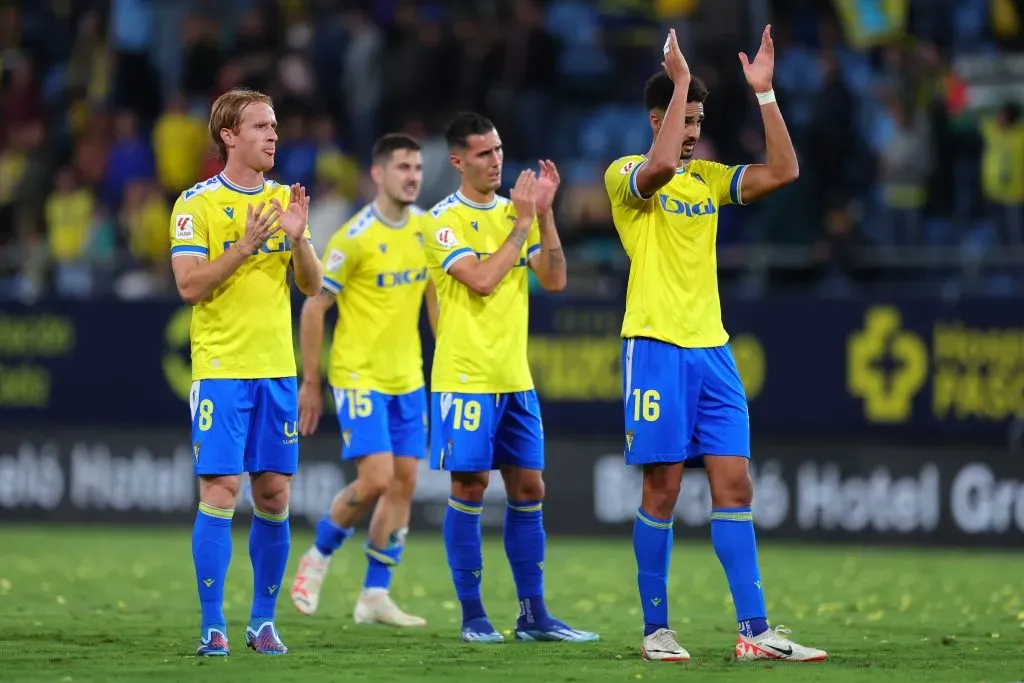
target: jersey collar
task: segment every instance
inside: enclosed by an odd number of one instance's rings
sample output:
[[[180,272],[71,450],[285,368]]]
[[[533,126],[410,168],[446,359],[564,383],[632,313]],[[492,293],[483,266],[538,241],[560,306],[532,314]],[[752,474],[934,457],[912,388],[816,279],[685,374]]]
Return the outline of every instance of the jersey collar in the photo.
[[[247,195],[255,195],[261,193],[263,190],[265,185],[265,181],[255,188],[246,188],[233,183],[230,181],[221,172],[217,177],[221,184],[226,188],[235,192]]]
[[[374,218],[382,224],[389,228],[398,229],[404,227],[409,221],[408,213],[405,219],[400,222],[393,222],[386,218],[378,209],[375,202],[370,204],[370,211]]]
[[[456,191],[455,196],[458,201],[470,207],[483,210],[488,210],[494,208],[498,202],[496,196],[490,203],[484,204],[474,202],[466,198],[460,191]]]

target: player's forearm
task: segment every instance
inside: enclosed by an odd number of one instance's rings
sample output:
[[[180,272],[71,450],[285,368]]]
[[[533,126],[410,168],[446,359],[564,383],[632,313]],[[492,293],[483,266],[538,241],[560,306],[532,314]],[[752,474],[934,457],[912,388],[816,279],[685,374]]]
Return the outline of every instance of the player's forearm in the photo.
[[[771,102],[760,107],[765,131],[766,147],[766,166],[780,186],[795,181],[799,175],[799,166],[796,153],[783,117],[777,102]]]
[[[300,318],[300,347],[302,374],[302,381],[319,384],[320,380],[320,372],[319,363],[322,351],[324,331],[324,309],[315,298],[309,298],[304,302]]]
[[[321,291],[323,274],[321,265],[309,240],[303,238],[297,241],[292,253],[296,285],[302,293],[309,297],[317,296]]]
[[[182,299],[191,305],[195,305],[206,299],[234,273],[245,261],[248,256],[236,242],[225,252],[213,260],[200,260],[186,270],[175,267],[175,275],[177,288]],[[178,257],[183,259],[188,257]]]
[[[567,283],[567,264],[555,223],[553,211],[548,210],[539,215],[538,219],[541,238],[541,251],[536,257],[539,266],[534,269],[543,288],[547,291],[562,291]]]
[[[437,298],[436,287],[432,281],[428,283],[425,293],[425,300],[427,311],[428,321],[433,335],[436,340],[437,334],[437,328],[439,317],[439,303]]]
[[[478,294],[485,296],[491,294],[500,282],[519,261],[522,249],[526,242],[531,221],[520,218],[516,223],[506,241],[492,254],[485,260],[478,262],[466,284]]]
[[[686,117],[685,112],[689,81],[675,83],[673,95],[664,115],[661,128],[655,140],[645,167],[644,176],[650,175],[653,182],[663,185],[671,179],[678,168],[681,150],[686,137]],[[639,190],[644,191],[641,181],[646,177],[640,177],[638,181]]]

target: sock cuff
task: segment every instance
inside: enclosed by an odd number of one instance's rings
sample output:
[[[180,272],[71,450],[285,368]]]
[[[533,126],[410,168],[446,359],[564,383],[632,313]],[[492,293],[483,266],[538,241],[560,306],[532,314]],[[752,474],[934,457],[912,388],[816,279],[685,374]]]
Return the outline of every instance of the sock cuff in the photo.
[[[367,542],[364,546],[364,551],[367,557],[388,566],[397,566],[399,563],[399,557],[402,550],[402,546],[396,546],[386,549],[380,549]]]
[[[713,521],[746,522],[752,522],[753,520],[751,507],[746,507],[724,508],[713,509],[710,518]]]
[[[473,515],[480,515],[482,511],[482,502],[473,502],[460,499],[453,497],[448,497],[448,503],[449,507],[461,512]]]
[[[542,501],[516,501],[508,500],[507,505],[508,509],[515,512],[524,513],[529,513],[540,512],[542,509]]]
[[[282,513],[272,513],[261,510],[254,505],[253,510],[254,517],[266,522],[280,524],[288,520],[289,516],[289,511],[287,507]]]
[[[660,519],[647,514],[640,508],[637,509],[636,517],[639,521],[648,526],[658,529],[671,529],[673,526],[673,519]]]
[[[219,508],[206,503],[200,502],[198,506],[198,512],[207,516],[222,519],[231,520],[233,517],[234,509]]]

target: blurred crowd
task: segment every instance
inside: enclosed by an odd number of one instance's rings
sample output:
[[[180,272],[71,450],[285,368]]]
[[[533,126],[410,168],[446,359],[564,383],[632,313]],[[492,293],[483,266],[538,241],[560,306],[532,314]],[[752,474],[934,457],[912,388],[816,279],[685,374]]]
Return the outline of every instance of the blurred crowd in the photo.
[[[309,223],[318,247],[373,194],[366,166],[375,136],[397,129],[417,136],[424,144],[425,180],[420,204],[427,208],[458,186],[440,135],[449,116],[462,108],[483,111],[496,122],[506,145],[506,180],[540,158],[554,158],[564,179],[557,212],[576,282],[619,296],[627,263],[615,236],[601,177],[612,158],[649,149],[650,129],[641,102],[642,84],[657,67],[666,29],[675,26],[692,69],[712,89],[697,156],[735,163],[762,160],[765,148],[758,110],[739,69],[737,51],[754,52],[763,24],[772,22],[776,51],[775,89],[801,159],[801,180],[757,206],[722,212],[720,259],[724,285],[757,296],[774,287],[822,287],[835,294],[886,285],[932,287],[956,273],[956,285],[1017,294],[1024,265],[1024,2],[1017,0],[478,0],[471,2],[413,0],[33,0],[0,7],[0,298],[120,296],[134,298],[173,294],[168,261],[168,213],[177,193],[220,170],[205,128],[211,101],[233,85],[259,88],[274,97],[281,135],[273,177],[306,185],[315,200]],[[983,272],[979,265],[992,256],[995,266]]]

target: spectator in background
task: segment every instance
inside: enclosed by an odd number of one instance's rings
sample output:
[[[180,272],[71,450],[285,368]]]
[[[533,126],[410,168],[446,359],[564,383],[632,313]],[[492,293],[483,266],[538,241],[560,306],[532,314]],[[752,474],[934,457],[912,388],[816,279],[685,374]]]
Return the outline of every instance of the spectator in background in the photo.
[[[42,94],[36,76],[35,66],[28,58],[16,56],[10,60],[9,83],[3,90],[3,99],[0,105],[0,119],[5,127],[13,128],[43,119],[44,109]]]
[[[370,19],[366,11],[359,7],[353,7],[345,13],[345,24],[347,35],[347,48],[344,54],[340,83],[346,108],[348,123],[351,129],[353,146],[359,159],[369,159],[373,140],[377,137],[375,119],[383,92],[383,75],[382,71],[384,38],[382,32]]]
[[[167,223],[170,207],[160,186],[155,181],[141,179],[129,181],[125,189],[125,198],[118,219],[121,233],[127,244],[130,261],[125,273],[115,285],[115,290],[120,297],[129,299],[149,297],[158,292],[168,290],[171,280],[167,265],[169,261],[169,243],[167,237]]]
[[[1021,107],[1016,104],[1007,104],[1000,109],[996,116],[981,123],[981,129],[984,145],[982,160],[982,187],[984,196],[989,206],[989,212],[999,234],[1001,243],[1019,247],[1024,246],[1024,123],[1021,119]]]
[[[77,35],[71,49],[66,77],[66,87],[70,93],[80,93],[85,101],[98,104],[106,101],[110,94],[113,77],[112,71],[113,59],[103,32],[98,10],[90,10],[82,16],[78,25]]]
[[[881,142],[879,165],[886,242],[891,245],[898,244],[920,246],[924,242],[920,232],[923,207],[926,201],[926,186],[931,173],[932,159],[929,128],[924,113],[913,114],[900,98],[893,98],[889,104],[889,120],[886,127],[888,133]]]
[[[101,188],[101,198],[108,207],[117,207],[121,203],[125,186],[132,180],[154,178],[153,150],[149,143],[139,132],[137,116],[131,111],[124,110],[117,114],[114,123],[114,143],[111,149]]]
[[[329,115],[321,114],[313,121],[313,144],[315,148],[315,176],[316,184],[325,183],[331,186],[348,201],[352,201],[358,193],[359,179],[362,170],[356,159],[342,151],[337,141],[336,130],[333,119]]]
[[[56,174],[54,191],[46,201],[45,218],[50,256],[54,265],[56,290],[63,296],[71,298],[88,297],[92,292],[92,281],[91,268],[87,258],[92,236],[91,231],[95,200],[91,192],[79,184],[72,167],[62,167]]]
[[[318,150],[317,145],[309,133],[307,117],[300,111],[294,111],[285,115],[280,127],[280,138],[276,146],[274,167],[270,174],[275,178],[283,178],[310,188],[314,186]]]
[[[184,93],[179,93],[171,97],[166,108],[155,124],[153,134],[153,147],[157,176],[165,192],[170,195],[175,195],[195,183],[199,175],[205,141],[207,137],[206,121],[190,114],[187,108],[188,102]]]

